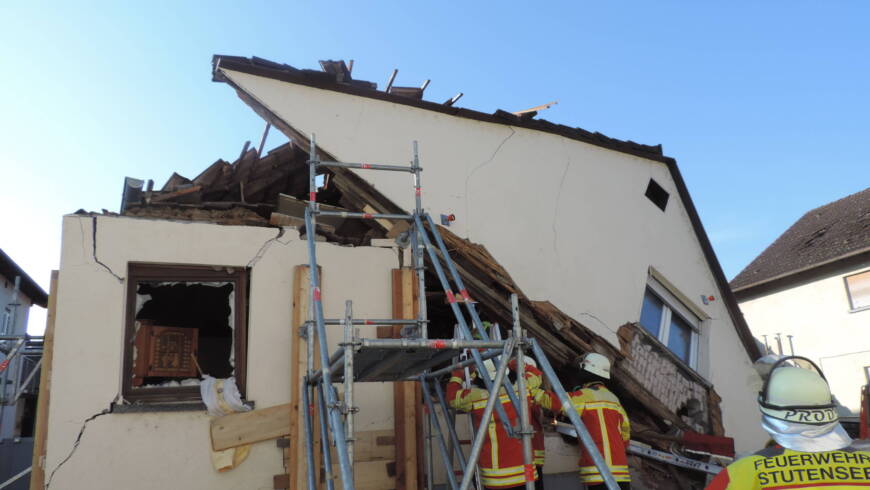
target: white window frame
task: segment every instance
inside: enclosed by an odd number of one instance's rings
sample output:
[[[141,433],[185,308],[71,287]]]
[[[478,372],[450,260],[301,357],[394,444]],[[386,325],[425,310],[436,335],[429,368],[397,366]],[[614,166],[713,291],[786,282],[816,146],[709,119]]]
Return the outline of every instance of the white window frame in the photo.
[[[870,310],[870,305],[855,307],[852,292],[849,285],[848,279],[855,276],[859,276],[865,274],[870,274],[870,269],[847,275],[843,277],[844,285],[846,292],[848,302],[849,306],[849,312],[852,313]]]
[[[9,335],[13,333],[9,331],[12,324],[12,312],[11,308],[7,307],[3,310],[2,322],[0,322],[0,327],[2,327],[2,332],[0,332],[4,335]]]
[[[667,288],[653,277],[649,277],[644,295],[648,289],[663,302],[663,311],[657,340],[663,344],[669,350],[668,343],[671,321],[674,313],[688,324],[692,330],[690,342],[688,366],[697,372],[698,364],[701,320],[688,308]],[[686,362],[673,352],[674,356],[684,362]]]

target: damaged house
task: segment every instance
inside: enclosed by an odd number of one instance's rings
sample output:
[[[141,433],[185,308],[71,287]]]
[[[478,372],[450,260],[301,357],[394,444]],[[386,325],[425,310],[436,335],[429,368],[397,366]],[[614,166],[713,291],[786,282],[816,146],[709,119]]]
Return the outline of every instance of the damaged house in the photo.
[[[53,488],[304,488],[305,482],[299,385],[307,363],[299,329],[308,318],[307,233],[316,235],[325,316],[342,319],[348,299],[357,318],[412,318],[415,298],[424,295],[431,338],[452,338],[455,321],[429,262],[425,291],[416,290],[403,221],[384,219],[354,220],[338,215],[318,220],[315,230],[306,229],[302,216],[309,194],[308,151],[314,134],[319,155],[338,161],[400,164],[411,159],[412,141],[419,144],[424,208],[441,221],[440,234],[484,320],[511,326],[510,294],[519,295],[521,324],[539,343],[569,389],[579,356],[595,350],[614,361],[613,387],[631,417],[633,440],[652,452],[629,457],[635,488],[703,488],[709,474],[689,465],[727,462],[718,456],[755,450],[767,439],[757,422],[752,361],[761,354],[740,315],[676,164],[661,149],[536,119],[534,112],[485,114],[423,99],[425,89],[391,86],[382,92],[371,82],[355,80],[344,62],[322,62],[322,71],[302,70],[256,58],[215,56],[212,75],[291,141],[268,152],[247,145],[235,161],[218,160],[192,179],[175,174],[161,187],[131,178],[125,182],[120,213],[76,213],[65,217],[56,309],[52,313],[53,351],[47,415],[45,453],[35,455],[34,480]],[[357,392],[355,469],[358,488],[413,489],[445,483],[443,470],[429,470],[419,390],[413,383],[365,383]],[[339,168],[321,170],[316,197],[324,208],[342,212],[404,214],[414,209],[414,191],[409,175]],[[241,399],[255,408],[229,436],[205,411],[200,392],[201,375],[235,378]],[[577,449],[548,429],[545,484],[550,488],[574,485]],[[217,466],[213,451],[220,437],[259,442],[238,447],[227,466]],[[361,325],[360,337],[387,338],[401,336],[398,326]],[[330,331],[330,351],[339,344],[341,329]],[[676,454],[684,464],[673,464],[655,454]]]

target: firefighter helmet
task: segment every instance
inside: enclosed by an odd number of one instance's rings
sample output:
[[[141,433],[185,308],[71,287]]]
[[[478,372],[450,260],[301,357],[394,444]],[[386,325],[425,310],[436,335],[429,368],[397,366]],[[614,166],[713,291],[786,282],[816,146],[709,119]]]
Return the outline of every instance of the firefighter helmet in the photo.
[[[763,414],[782,421],[804,424],[818,425],[829,424],[838,420],[836,405],[833,401],[828,383],[820,369],[809,359],[798,356],[787,356],[777,361],[771,368],[758,399],[760,409]],[[813,369],[799,368],[795,362],[784,365],[790,359],[808,363]]]
[[[497,373],[497,367],[493,359],[486,359],[483,363],[486,371],[490,380],[494,380]]]
[[[585,355],[580,364],[580,369],[606,379],[610,379],[611,364],[608,358],[600,354],[592,352]]]

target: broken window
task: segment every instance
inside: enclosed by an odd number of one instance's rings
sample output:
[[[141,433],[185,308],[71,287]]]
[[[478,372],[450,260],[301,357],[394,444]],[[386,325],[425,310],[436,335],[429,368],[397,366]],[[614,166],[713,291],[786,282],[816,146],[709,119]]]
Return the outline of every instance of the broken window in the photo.
[[[221,379],[234,376],[244,397],[245,389],[247,272],[244,268],[201,266],[185,266],[130,264],[127,303],[127,321],[125,342],[124,397],[131,401],[200,401],[199,386],[202,373]]]
[[[684,305],[660,283],[650,277],[644,296],[639,323],[649,334],[663,344],[675,355],[687,365],[693,369],[697,369],[697,358],[700,320]]]

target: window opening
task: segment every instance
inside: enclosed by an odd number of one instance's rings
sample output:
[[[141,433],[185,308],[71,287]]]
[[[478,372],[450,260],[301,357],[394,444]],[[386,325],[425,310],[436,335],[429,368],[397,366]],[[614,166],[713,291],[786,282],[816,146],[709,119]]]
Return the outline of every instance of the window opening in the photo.
[[[644,301],[641,314],[640,323],[654,337],[658,338],[661,325],[662,317],[664,313],[664,303],[655,295],[648,292],[644,297]]]
[[[658,282],[651,278],[650,279],[644,295],[639,324],[652,336],[665,346],[676,356],[691,368],[696,369],[699,337],[699,328],[700,320],[696,317]]]
[[[669,193],[659,184],[654,180],[650,178],[645,194],[645,196],[663,211],[665,211],[669,197]]]
[[[128,317],[124,380],[124,396],[132,401],[170,401],[199,400],[200,372],[218,378],[235,377],[240,390],[244,396],[245,377],[244,368],[246,333],[245,323],[246,309],[246,271],[239,269],[196,266],[178,266],[131,264],[130,269],[130,284],[128,292]]]
[[[857,311],[870,308],[870,270],[860,273],[845,277],[846,288],[849,299],[851,311]]]
[[[0,321],[0,327],[2,327],[2,334],[7,335],[12,334],[11,330],[12,314],[10,307],[6,307],[3,312],[2,321]]]
[[[133,386],[145,388],[161,386],[197,386],[200,380],[196,365],[205,373],[217,378],[225,378],[234,375],[233,342],[233,284],[225,282],[204,283],[190,282],[140,282],[137,291],[137,305],[142,304],[136,314],[134,352]]]

